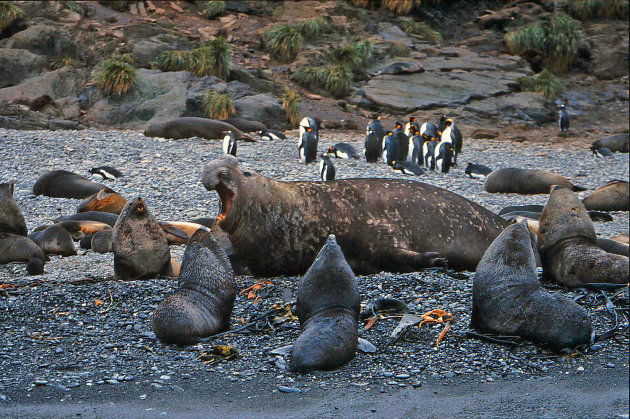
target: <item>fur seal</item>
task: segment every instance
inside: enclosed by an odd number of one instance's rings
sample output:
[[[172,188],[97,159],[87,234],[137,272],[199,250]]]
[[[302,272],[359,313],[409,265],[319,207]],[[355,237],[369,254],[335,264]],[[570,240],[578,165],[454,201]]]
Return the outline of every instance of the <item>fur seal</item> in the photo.
[[[249,134],[246,134],[231,124],[218,120],[194,117],[180,117],[166,122],[156,123],[149,125],[144,132],[144,135],[148,137],[160,137],[174,139],[181,139],[193,137],[199,137],[207,139],[222,139],[224,131],[231,130],[236,136],[238,140],[242,140],[250,142],[256,142],[257,140]]]
[[[471,326],[484,332],[521,336],[526,339],[547,345],[555,349],[570,348],[591,342],[592,326],[587,311],[573,301],[565,297],[548,293],[539,287],[532,238],[525,222],[508,226],[490,246],[479,264],[473,280],[473,303],[471,321]]]
[[[548,194],[552,185],[559,185],[568,187],[573,191],[583,191],[587,189],[574,185],[567,179],[560,175],[546,171],[538,170],[514,168],[503,168],[495,170],[488,175],[484,183],[485,190],[490,193],[506,193],[529,194]]]
[[[113,251],[113,229],[109,230],[104,230],[97,233],[92,236],[90,243],[90,248],[94,251],[98,253],[108,253]]]
[[[138,197],[127,203],[120,215],[113,229],[114,274],[117,280],[128,280],[153,278],[158,275],[171,275],[170,251],[165,233],[148,209],[142,198]]]
[[[613,240],[617,241],[621,243],[630,244],[629,236],[628,232],[613,236],[615,237],[611,237],[611,240]]]
[[[80,203],[77,209],[77,213],[98,211],[99,212],[105,212],[119,215],[128,201],[123,197],[111,189],[107,188],[99,191],[97,193],[90,196]]]
[[[79,241],[88,235],[92,235],[99,231],[106,229],[112,229],[109,225],[101,222],[85,220],[86,221],[70,220],[63,221],[53,224],[65,229],[71,236],[74,241]],[[35,228],[34,232],[43,231],[52,226],[46,225]]]
[[[118,218],[119,217],[115,214],[98,211],[89,211],[80,213],[58,217],[54,219],[54,223],[59,223],[63,221],[68,221],[72,220],[81,221],[92,221],[104,223],[112,227],[114,226]]]
[[[557,282],[570,287],[575,287],[590,283],[627,283],[630,279],[629,257],[611,254],[598,247],[595,230],[583,204],[576,195],[567,188],[562,186],[554,186],[552,190],[547,203],[541,215],[538,236],[538,248],[541,258],[544,274]]]
[[[69,256],[76,255],[77,251],[72,237],[68,231],[59,225],[53,225],[42,231],[34,232],[27,237],[32,240],[47,254],[52,254],[64,256]]]
[[[597,239],[597,245],[606,252],[625,256],[630,257],[630,246],[615,240],[599,237]]]
[[[220,121],[229,124],[235,127],[243,132],[250,132],[265,131],[268,129],[266,125],[260,121],[250,120],[239,118],[227,118],[219,120]]]
[[[334,234],[355,274],[367,274],[383,271],[408,272],[444,263],[436,258],[437,254],[448,259],[449,268],[474,270],[486,249],[509,222],[481,206],[447,190],[416,181],[397,179],[347,179],[331,182],[281,182],[239,169],[237,158],[225,155],[208,163],[203,171],[202,182],[207,190],[216,190],[220,198],[220,214],[217,218],[218,226],[227,233],[234,248],[244,258],[253,276],[267,276],[301,274],[308,269],[328,234]]]
[[[358,344],[358,323],[360,311],[360,297],[356,278],[341,249],[337,243],[334,235],[329,235],[325,244],[300,282],[296,307],[296,313],[300,321],[301,333],[292,348],[289,366],[290,371],[304,373],[319,370],[327,371],[340,368],[354,358]]]
[[[48,259],[42,249],[33,241],[27,237],[22,236],[9,233],[0,233],[0,264],[5,264],[13,262],[27,262],[27,272],[31,275],[38,275],[43,273],[44,263]]]
[[[587,210],[610,211],[630,211],[630,185],[628,181],[618,180],[612,180],[596,190],[589,196],[583,200],[584,205]]]
[[[24,218],[19,208],[15,202],[13,197],[14,189],[14,182],[10,182],[0,184],[0,232],[4,232],[22,236],[27,236],[27,230]]]
[[[50,197],[64,198],[83,199],[97,193],[101,190],[108,188],[104,185],[93,182],[86,178],[77,174],[64,170],[53,170],[41,175],[37,180],[33,187],[33,192],[35,196],[42,195]]]
[[[179,277],[179,288],[161,302],[154,312],[153,329],[157,337],[163,342],[184,345],[195,343],[198,339],[219,333],[229,328],[231,315],[237,291],[237,284],[227,256],[210,232],[204,229],[198,229],[189,241],[184,254]]]
[[[591,146],[590,149],[595,152],[597,150],[601,148],[606,148],[613,152],[629,153],[630,149],[630,134],[618,134],[606,138],[594,141]]]

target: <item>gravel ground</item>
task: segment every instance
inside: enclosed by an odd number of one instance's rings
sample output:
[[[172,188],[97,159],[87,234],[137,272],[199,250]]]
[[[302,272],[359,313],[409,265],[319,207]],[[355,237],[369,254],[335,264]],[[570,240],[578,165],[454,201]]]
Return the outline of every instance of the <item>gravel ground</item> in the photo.
[[[363,304],[380,297],[398,298],[408,304],[412,312],[421,314],[432,309],[443,309],[453,314],[455,322],[438,349],[434,344],[442,325],[414,328],[392,343],[389,337],[400,318],[379,319],[371,329],[360,333],[378,348],[374,354],[359,353],[350,364],[335,373],[298,375],[281,371],[282,360],[271,354],[271,350],[292,343],[300,333],[296,319],[274,324],[272,317],[283,314],[280,308],[295,300],[298,277],[275,278],[259,292],[258,300],[238,296],[232,318],[232,330],[264,313],[274,311],[250,329],[214,338],[186,348],[166,347],[156,340],[151,328],[152,312],[162,298],[177,286],[172,278],[120,283],[113,280],[113,255],[81,250],[76,257],[51,257],[43,276],[26,277],[24,264],[0,265],[0,282],[18,286],[0,292],[0,407],[40,398],[79,403],[102,396],[159,399],[188,392],[210,381],[249,388],[253,384],[263,396],[278,392],[326,393],[331,389],[388,393],[418,388],[429,383],[482,383],[526,380],[569,375],[609,374],[628,377],[628,332],[570,356],[559,356],[532,344],[502,345],[464,337],[470,321],[472,274],[465,272],[467,279],[455,279],[441,272],[428,271],[402,275],[385,273],[358,277]],[[159,220],[181,220],[218,214],[218,195],[204,189],[199,178],[203,164],[221,154],[221,142],[194,138],[178,141],[144,137],[141,133],[129,131],[13,131],[0,129],[0,182],[16,181],[15,197],[30,230],[63,214],[75,213],[79,200],[34,197],[30,191],[40,171],[63,168],[84,175],[95,165],[113,165],[126,175],[115,182],[102,181],[126,197],[142,196]],[[459,165],[448,174],[428,173],[419,180],[450,189],[495,211],[511,204],[544,204],[547,196],[493,195],[485,192],[481,181],[470,179],[463,172],[467,161],[498,167],[536,168],[555,171],[592,190],[610,179],[629,179],[628,154],[617,154],[611,159],[595,159],[585,147],[493,141],[465,142]],[[318,180],[318,166],[297,163],[296,136],[280,142],[238,143],[241,166],[279,180]],[[603,294],[578,290],[571,291],[550,285],[549,290],[574,298],[590,312],[597,333],[614,327]],[[394,173],[386,165],[336,159],[337,178],[366,177],[408,177]],[[361,152],[363,134],[322,131],[319,150],[340,141],[351,142]],[[628,230],[628,212],[612,213],[614,222],[596,224],[597,232],[605,238]],[[216,344],[233,346],[241,355],[235,360],[211,363],[207,352]],[[618,307],[628,307],[627,288],[616,297],[607,293]],[[259,282],[255,277],[237,277],[241,289]],[[170,247],[175,258],[181,260],[184,246]],[[618,402],[621,413],[628,410],[628,396]]]

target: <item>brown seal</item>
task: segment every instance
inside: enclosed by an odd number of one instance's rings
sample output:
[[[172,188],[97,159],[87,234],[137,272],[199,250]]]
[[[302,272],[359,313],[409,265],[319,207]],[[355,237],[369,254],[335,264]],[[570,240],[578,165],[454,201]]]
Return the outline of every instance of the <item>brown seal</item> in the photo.
[[[484,183],[485,190],[490,193],[506,193],[529,194],[548,194],[552,185],[558,185],[565,186],[574,191],[584,191],[585,188],[574,185],[566,178],[557,174],[540,170],[513,168],[503,168],[492,171],[487,177]]]
[[[625,233],[619,234],[610,238],[613,240],[623,243],[628,244],[630,244],[630,241],[628,232],[626,231]]]
[[[606,138],[594,141],[590,147],[593,152],[601,148],[606,148],[613,152],[629,153],[630,149],[630,134],[618,134]]]
[[[116,280],[128,280],[153,278],[159,275],[171,275],[170,250],[164,232],[146,206],[142,198],[138,197],[128,202],[119,217],[113,229],[114,272]]]
[[[42,249],[33,241],[27,237],[22,236],[9,233],[0,233],[0,264],[5,264],[13,262],[27,262],[27,272],[31,275],[38,275],[43,273],[44,263],[48,259]]]
[[[437,253],[446,258],[450,268],[474,270],[486,249],[509,222],[477,204],[449,191],[417,181],[390,179],[353,179],[325,182],[281,182],[238,169],[238,159],[224,154],[222,158],[211,161],[204,169],[202,181],[207,190],[217,190],[221,201],[221,213],[217,219],[218,225],[227,233],[237,253],[242,256],[253,275],[262,276],[301,274],[307,270],[329,234],[334,234],[348,262],[356,274],[363,274],[383,271],[408,272],[444,263],[435,259]]]
[[[66,221],[62,221],[54,224],[65,229],[71,236],[74,241],[79,241],[85,237],[94,234],[99,231],[113,228],[107,224],[99,222],[84,220],[86,221],[70,220]],[[44,225],[36,228],[33,232],[43,231],[52,226],[50,225]]]
[[[583,200],[584,205],[587,210],[606,211],[630,211],[630,185],[628,181],[618,180],[612,180],[596,190],[589,196]]]
[[[58,225],[52,225],[44,230],[29,234],[28,238],[32,240],[47,254],[52,254],[64,256],[69,256],[76,255],[77,251],[72,237],[66,229]]]
[[[128,201],[123,197],[111,189],[105,188],[87,198],[78,205],[77,213],[98,211],[99,212],[104,212],[119,215]]]
[[[81,221],[94,221],[104,223],[109,225],[112,227],[114,226],[118,218],[117,214],[113,214],[99,211],[89,211],[87,212],[77,213],[75,214],[57,217],[54,221],[54,223],[58,223],[64,221],[74,220]]]
[[[597,237],[592,223],[583,204],[575,194],[567,188],[562,186],[554,186],[541,216],[538,234],[538,247],[545,276],[551,278],[557,282],[571,287],[575,287],[590,283],[627,283],[630,279],[629,257],[609,253],[597,247]]]
[[[306,373],[316,370],[333,370],[341,367],[354,358],[358,344],[358,323],[360,311],[360,298],[356,278],[334,236],[330,235],[313,263],[300,282],[296,307],[296,311],[301,327],[301,333],[293,346],[289,366],[290,371]]]
[[[154,312],[153,329],[157,337],[164,342],[185,345],[195,343],[198,339],[219,333],[229,328],[231,315],[237,291],[237,285],[227,256],[210,232],[205,229],[198,229],[190,239],[185,251],[179,277],[179,287],[174,293],[163,300]]]
[[[33,191],[34,195],[42,195],[50,197],[66,198],[83,199],[90,196],[107,187],[104,185],[93,182],[86,178],[77,174],[63,170],[54,170],[46,173],[39,177],[33,187]]]
[[[104,230],[93,235],[90,241],[90,248],[94,251],[98,253],[108,253],[113,251],[113,229],[111,230]]]
[[[490,246],[479,264],[473,280],[473,304],[471,320],[471,326],[481,331],[505,335],[517,335],[529,340],[548,345],[555,349],[570,348],[591,342],[592,326],[587,311],[569,298],[548,293],[541,288],[538,280],[532,238],[525,221],[507,227]]]
[[[149,125],[144,132],[144,135],[150,137],[159,137],[175,139],[181,139],[193,137],[199,137],[209,139],[222,139],[224,131],[230,130],[236,135],[237,139],[256,143],[256,139],[250,135],[244,133],[239,129],[228,123],[212,119],[193,117],[180,117],[166,122],[156,123]]]
[[[27,236],[27,230],[24,218],[19,208],[15,202],[13,197],[14,189],[14,182],[9,182],[0,184],[0,232],[10,233],[23,236]]]

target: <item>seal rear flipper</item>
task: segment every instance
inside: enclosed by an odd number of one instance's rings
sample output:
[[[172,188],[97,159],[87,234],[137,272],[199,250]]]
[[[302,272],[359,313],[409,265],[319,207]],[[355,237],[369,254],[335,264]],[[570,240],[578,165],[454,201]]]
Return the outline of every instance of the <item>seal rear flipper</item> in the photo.
[[[393,248],[380,260],[384,265],[380,267],[384,270],[389,270],[393,272],[411,272],[433,267],[446,267],[446,259],[437,257],[440,254],[436,252],[427,252],[421,253],[401,248]]]

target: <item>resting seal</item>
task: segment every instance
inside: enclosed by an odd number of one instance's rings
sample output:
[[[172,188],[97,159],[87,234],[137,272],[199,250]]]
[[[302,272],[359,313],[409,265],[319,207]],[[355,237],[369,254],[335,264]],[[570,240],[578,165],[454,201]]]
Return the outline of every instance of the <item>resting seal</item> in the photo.
[[[300,282],[296,307],[296,311],[302,330],[300,335],[293,345],[289,366],[290,371],[306,373],[316,370],[331,370],[339,368],[354,358],[358,344],[358,323],[360,311],[360,298],[356,278],[334,236],[330,235],[313,263]]]
[[[444,262],[435,258],[437,252],[448,260],[449,268],[474,270],[486,249],[508,222],[481,206],[449,191],[416,181],[392,179],[353,179],[325,182],[280,182],[249,172],[241,172],[236,157],[226,155],[205,165],[202,180],[207,190],[217,190],[221,201],[221,214],[217,218],[219,227],[227,233],[237,253],[243,257],[252,274],[256,276],[267,276],[303,274],[308,268],[329,234],[335,234],[338,242],[354,272],[359,275],[383,271],[410,272]]]
[[[630,149],[630,134],[618,134],[603,139],[597,140],[593,142],[590,148],[593,152],[601,148],[606,148],[613,152],[629,153]]]
[[[529,194],[548,194],[552,185],[558,185],[565,186],[574,191],[584,191],[585,188],[573,185],[569,180],[560,175],[545,171],[539,170],[512,168],[504,168],[493,171],[489,174],[484,183],[485,190],[490,193],[506,193]]]
[[[584,205],[587,210],[609,211],[630,211],[630,191],[629,182],[621,180],[613,180],[608,182],[603,186],[594,191],[590,196],[586,197],[583,201]]]
[[[159,137],[175,139],[181,139],[193,137],[199,137],[209,139],[222,139],[224,135],[223,132],[230,130],[234,133],[237,139],[252,142],[257,142],[254,138],[228,123],[212,119],[193,117],[182,117],[164,122],[149,125],[144,132],[144,135],[148,137]]]
[[[538,234],[538,248],[541,258],[544,274],[557,282],[570,287],[575,287],[590,283],[627,283],[630,279],[629,257],[609,253],[597,247],[597,239],[594,227],[582,203],[577,196],[566,187],[554,186],[541,216]]]
[[[142,198],[138,197],[126,204],[113,229],[114,272],[116,280],[128,280],[153,278],[159,275],[171,275],[170,252],[166,237],[164,232],[146,206]]]
[[[526,222],[521,222],[506,228],[490,246],[479,264],[473,280],[473,304],[471,320],[471,326],[484,332],[512,335],[517,335],[529,340],[548,345],[555,349],[570,348],[590,342],[592,331],[591,321],[586,310],[573,301],[562,296],[550,294],[540,288],[537,276],[533,244]]]
[[[27,230],[24,218],[19,208],[15,202],[13,197],[14,189],[14,182],[9,182],[0,184],[0,232],[10,233],[23,236],[27,236]]]
[[[77,213],[88,212],[104,212],[119,215],[128,201],[123,197],[111,189],[107,188],[99,191],[97,193],[90,196],[80,203],[77,209]]]
[[[50,197],[81,199],[91,196],[107,186],[93,182],[86,178],[77,174],[63,170],[53,170],[41,175],[37,180],[33,187],[33,191],[34,195],[42,195]]]
[[[118,218],[117,214],[113,214],[99,211],[89,211],[70,215],[57,217],[53,222],[58,223],[64,221],[74,220],[81,221],[94,221],[104,223],[109,225],[112,227],[114,226]]]
[[[219,121],[227,123],[231,125],[244,132],[252,132],[263,131],[267,130],[267,126],[263,123],[259,121],[250,120],[239,118],[226,118]]]
[[[0,264],[5,264],[13,262],[27,262],[27,272],[31,275],[38,275],[43,273],[44,263],[48,259],[43,251],[37,244],[27,237],[16,235],[9,233],[0,233]]]
[[[629,236],[628,232],[627,232],[620,234],[610,238],[613,240],[623,243],[628,244],[630,244]]]
[[[59,225],[53,225],[42,231],[34,232],[27,237],[32,240],[47,254],[52,254],[64,256],[69,256],[76,255],[77,251],[72,237],[68,231]]]
[[[153,329],[157,337],[164,342],[185,345],[197,342],[199,338],[210,336],[228,329],[230,324],[230,318],[237,291],[237,285],[227,256],[210,232],[204,229],[198,229],[189,241],[184,254],[179,277],[179,288],[161,302],[154,312]]]

